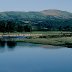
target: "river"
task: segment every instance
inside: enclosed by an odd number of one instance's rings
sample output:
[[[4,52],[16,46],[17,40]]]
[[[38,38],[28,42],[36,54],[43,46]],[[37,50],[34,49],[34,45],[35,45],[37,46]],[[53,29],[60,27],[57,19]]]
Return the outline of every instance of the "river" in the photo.
[[[20,42],[15,43],[17,42],[1,42],[0,45],[0,72],[72,72],[72,49],[70,48],[63,47],[51,46],[47,45],[35,44]]]

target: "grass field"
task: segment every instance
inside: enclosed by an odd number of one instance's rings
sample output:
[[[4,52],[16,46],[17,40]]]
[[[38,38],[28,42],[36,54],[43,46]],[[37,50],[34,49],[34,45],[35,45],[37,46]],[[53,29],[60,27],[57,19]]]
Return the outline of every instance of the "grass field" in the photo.
[[[20,32],[8,33],[0,33],[0,35],[13,35],[26,34],[38,34],[47,35],[45,36],[50,35],[59,35],[57,36],[64,35],[62,36],[67,35],[71,35],[72,33],[72,32],[64,31],[35,31],[31,32]]]
[[[72,32],[68,31],[34,31],[30,32],[17,32],[9,33],[11,32],[7,33],[0,33],[1,34],[55,34],[68,33],[72,33]]]

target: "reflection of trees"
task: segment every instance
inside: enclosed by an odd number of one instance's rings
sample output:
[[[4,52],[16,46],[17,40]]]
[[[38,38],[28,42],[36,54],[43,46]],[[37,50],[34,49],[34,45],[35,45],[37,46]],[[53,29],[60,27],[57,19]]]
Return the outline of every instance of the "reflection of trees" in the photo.
[[[0,39],[0,47],[4,47],[5,45],[5,41],[1,41]]]
[[[7,41],[7,44],[8,48],[14,48],[16,46],[16,42],[14,41]]]
[[[7,44],[8,48],[14,48],[16,45],[16,43],[13,38],[8,37],[4,38],[6,37],[0,39],[0,47],[5,47],[5,44]]]
[[[5,50],[5,41],[4,41],[0,39],[0,53],[3,53]]]
[[[6,50],[10,49],[14,49],[16,45],[16,42],[14,41],[10,38],[0,38],[0,52],[4,52]],[[6,47],[7,44],[8,47]],[[9,41],[6,41],[7,40]]]

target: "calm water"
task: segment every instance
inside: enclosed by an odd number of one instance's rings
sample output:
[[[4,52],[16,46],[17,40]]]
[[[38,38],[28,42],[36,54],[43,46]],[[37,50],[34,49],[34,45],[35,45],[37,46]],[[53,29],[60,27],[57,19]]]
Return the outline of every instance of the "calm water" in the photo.
[[[16,43],[15,42],[13,43],[9,43],[11,42],[6,43],[2,42],[4,43],[0,43],[0,72],[72,72],[72,49],[70,48],[60,47],[56,47],[43,45],[33,44],[20,42]]]

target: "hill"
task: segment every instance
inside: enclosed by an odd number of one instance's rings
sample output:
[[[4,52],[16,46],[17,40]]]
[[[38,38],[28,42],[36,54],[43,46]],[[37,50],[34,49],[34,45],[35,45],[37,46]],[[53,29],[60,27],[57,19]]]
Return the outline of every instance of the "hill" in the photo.
[[[45,10],[38,12],[18,12],[14,11],[4,12],[0,12],[0,20],[14,19],[46,19],[47,17],[51,17],[51,15],[54,19],[54,17],[57,18],[61,18],[65,19],[72,18],[72,13],[64,11],[59,10],[55,10],[49,9],[50,10]]]
[[[72,18],[72,13],[64,11],[59,10],[55,10],[49,9],[50,10],[45,10],[40,12],[43,13],[45,15],[49,16],[53,16],[63,18],[67,19],[65,18]]]
[[[45,10],[38,12],[30,12],[32,11],[28,12],[23,12],[17,11],[19,12],[14,11],[4,12],[0,12],[0,31],[2,32],[6,31],[6,32],[10,31],[11,32],[18,31],[22,31],[20,32],[24,31],[39,30],[44,30],[42,31],[47,30],[70,30],[71,32],[72,28],[72,13],[66,11],[56,10],[48,9],[50,10]]]

